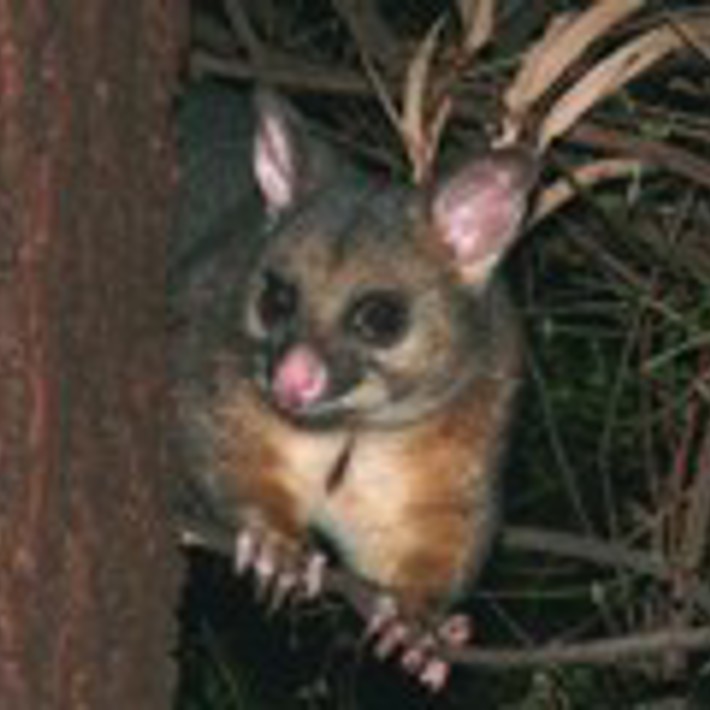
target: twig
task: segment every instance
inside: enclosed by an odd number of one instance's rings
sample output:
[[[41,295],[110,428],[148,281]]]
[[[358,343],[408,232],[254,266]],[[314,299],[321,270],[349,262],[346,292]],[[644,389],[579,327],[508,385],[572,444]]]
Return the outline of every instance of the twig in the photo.
[[[710,187],[710,162],[666,141],[647,139],[626,131],[601,126],[591,121],[582,121],[573,128],[567,136],[572,142],[592,147],[615,151],[625,155],[630,155],[645,162],[655,164],[707,187]]]
[[[334,0],[334,8],[347,24],[361,52],[370,56],[379,64],[391,68],[399,64],[399,71],[403,69],[401,60],[402,56],[398,39],[391,31],[385,19],[378,11],[378,5],[374,3],[363,3],[356,0]]]
[[[504,529],[502,540],[503,546],[510,549],[542,553],[581,561],[604,567],[624,567],[638,574],[662,580],[666,579],[670,576],[669,565],[660,557],[644,552],[627,548],[620,545],[588,537],[561,532],[528,527],[511,527]]]
[[[191,54],[191,72],[196,75],[214,75],[218,77],[246,80],[259,79],[275,86],[324,93],[354,95],[372,95],[372,85],[361,72],[335,67],[329,67],[292,56],[271,54],[268,60],[257,68],[249,61],[234,57],[220,57],[211,52],[197,49]]]
[[[551,645],[525,650],[468,648],[451,655],[451,659],[468,665],[499,670],[511,667],[532,667],[550,665],[586,664],[591,665],[610,665],[623,661],[627,662],[672,651],[693,651],[710,649],[710,625],[680,630],[666,629],[660,631],[634,634],[568,645]]]
[[[556,462],[562,475],[562,480],[571,505],[580,523],[589,534],[593,533],[593,525],[578,485],[578,476],[571,462],[570,457],[555,422],[552,401],[546,388],[542,373],[532,353],[528,353],[527,368],[532,381],[538,390],[542,415],[544,420],[550,446]]]
[[[682,554],[685,571],[697,571],[706,557],[708,550],[710,530],[710,425],[707,425],[703,434],[696,460],[697,462],[688,511],[687,515]]]
[[[244,11],[242,3],[238,0],[225,0],[224,6],[228,16],[232,28],[238,39],[246,49],[254,65],[259,68],[264,60],[264,51],[261,42],[254,31],[249,20]]]
[[[578,196],[578,185],[582,185],[588,188],[598,183],[613,179],[626,178],[639,172],[645,165],[637,159],[619,158],[609,158],[582,165],[573,169],[574,181],[564,177],[544,188],[535,203],[529,219],[529,224],[535,224],[558,211],[562,206]]]

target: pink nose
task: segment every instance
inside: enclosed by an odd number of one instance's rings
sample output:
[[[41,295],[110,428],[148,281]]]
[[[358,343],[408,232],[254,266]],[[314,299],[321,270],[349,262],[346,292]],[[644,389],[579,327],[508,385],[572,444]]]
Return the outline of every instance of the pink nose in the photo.
[[[296,409],[312,404],[322,397],[328,385],[328,374],[326,366],[321,357],[311,348],[305,345],[299,344],[287,351],[278,364],[275,370],[272,383],[273,394],[278,404],[289,409]]]

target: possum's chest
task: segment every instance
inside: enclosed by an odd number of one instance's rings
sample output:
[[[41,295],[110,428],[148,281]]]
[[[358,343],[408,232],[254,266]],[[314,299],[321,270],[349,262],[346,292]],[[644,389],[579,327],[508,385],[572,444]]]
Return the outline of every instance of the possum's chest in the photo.
[[[236,504],[237,517],[255,515],[286,536],[304,537],[313,531],[328,541],[347,566],[384,585],[398,586],[406,573],[417,580],[435,570],[447,583],[461,566],[461,555],[465,555],[474,522],[486,509],[488,466],[481,465],[490,437],[473,427],[449,427],[435,419],[401,430],[358,433],[347,431],[305,431],[292,426],[277,417],[241,387],[227,399],[230,404],[217,415],[216,459],[218,484]]]
[[[401,516],[403,508],[417,492],[411,488],[417,481],[412,481],[398,441],[388,441],[386,437],[335,435],[293,435],[281,437],[278,446],[281,462],[277,475],[296,503],[307,523],[336,538],[343,538],[342,543],[347,547],[347,537],[360,536],[370,531],[392,527]]]
[[[303,508],[306,525],[328,540],[345,564],[363,575],[386,585],[394,585],[402,573],[403,563],[408,560],[440,557],[435,540],[445,537],[447,549],[458,549],[458,556],[465,548],[465,538],[470,532],[462,510],[461,484],[464,472],[451,466],[444,470],[429,470],[425,461],[413,461],[410,443],[406,434],[368,434],[351,440],[344,440],[317,464],[310,446],[292,449],[290,462],[291,490]]]
[[[417,497],[417,482],[402,455],[400,442],[382,437],[365,437],[342,450],[339,468],[331,469],[312,511],[312,523],[334,541],[343,557],[357,565],[363,550],[394,545],[396,537],[401,537],[407,525],[407,517],[411,504]]]

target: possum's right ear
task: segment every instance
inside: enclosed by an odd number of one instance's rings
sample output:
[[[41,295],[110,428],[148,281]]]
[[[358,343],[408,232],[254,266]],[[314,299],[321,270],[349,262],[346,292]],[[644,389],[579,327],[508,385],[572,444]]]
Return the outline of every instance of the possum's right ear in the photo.
[[[509,148],[496,151],[471,161],[442,184],[435,192],[432,207],[432,214],[437,238],[446,247],[461,281],[474,288],[483,286],[489,279],[497,263],[519,234],[530,193],[534,186],[537,175],[537,164],[533,156],[521,148]]]
[[[326,182],[335,171],[336,161],[331,149],[310,134],[303,120],[285,100],[269,89],[260,88],[255,95],[257,118],[253,149],[253,169],[257,184],[270,214],[276,214],[292,206],[296,201]]]

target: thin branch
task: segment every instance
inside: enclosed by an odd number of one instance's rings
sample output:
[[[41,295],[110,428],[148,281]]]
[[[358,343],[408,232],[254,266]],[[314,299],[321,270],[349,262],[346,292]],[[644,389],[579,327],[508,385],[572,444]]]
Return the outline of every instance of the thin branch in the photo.
[[[706,425],[697,456],[695,479],[692,485],[692,494],[689,500],[689,509],[687,515],[685,533],[683,537],[684,547],[682,556],[684,561],[685,571],[694,571],[699,569],[708,552],[710,529],[710,425]]]
[[[285,54],[276,55],[272,53],[262,66],[255,67],[252,62],[235,57],[220,57],[211,52],[197,49],[191,55],[191,72],[195,75],[214,75],[218,77],[245,80],[259,79],[275,86],[322,93],[372,96],[372,84],[361,72],[337,67],[329,67]]]
[[[378,5],[374,3],[363,3],[356,0],[334,0],[333,4],[336,11],[346,23],[358,46],[361,53],[369,55],[382,66],[391,67],[399,64],[402,71],[402,55],[400,42],[397,36],[393,34],[386,20],[378,11]]]
[[[574,143],[630,155],[645,162],[658,165],[674,173],[685,177],[699,184],[710,188],[710,161],[693,154],[687,150],[665,141],[644,138],[626,131],[602,126],[592,121],[580,121],[566,137]]]
[[[251,59],[256,67],[260,67],[265,58],[265,54],[263,46],[260,40],[256,34],[244,10],[241,0],[225,0],[224,6],[233,30],[240,43],[245,47]]]
[[[525,526],[506,526],[501,535],[501,544],[505,549],[546,554],[615,569],[625,568],[634,573],[661,581],[667,581],[673,579],[674,569],[671,564],[660,556],[596,538],[559,531]],[[198,522],[191,519],[179,521],[185,544],[203,547],[224,555],[233,555],[233,538],[224,529],[202,521]],[[710,589],[703,587],[698,588],[696,602],[706,613],[710,614]],[[339,582],[334,586],[341,592],[343,584]],[[371,589],[373,585],[363,584]],[[354,607],[359,610],[359,603]]]
[[[535,203],[529,219],[529,224],[535,224],[558,211],[562,206],[576,198],[578,194],[578,186],[582,185],[588,188],[598,183],[621,178],[626,179],[638,173],[644,166],[643,162],[633,158],[610,158],[595,161],[575,167],[572,171],[574,180],[564,177],[547,186],[542,190]]]
[[[544,645],[534,649],[492,649],[474,648],[444,655],[454,661],[487,668],[525,667],[556,664],[587,663],[601,665],[648,656],[673,650],[696,650],[710,647],[710,626],[684,629],[668,629],[563,645],[559,643]],[[614,567],[625,565],[637,572],[664,579],[670,577],[670,568],[656,557],[599,541],[563,533],[527,528],[510,528],[505,531],[502,543],[507,547],[532,551],[544,552]],[[363,619],[369,618],[376,606],[377,590],[372,584],[347,572],[330,569],[326,571],[325,590],[341,595]],[[234,537],[228,532],[209,523],[182,520],[182,543],[188,547],[202,547],[232,557]],[[710,608],[710,596],[705,589],[703,603]]]
[[[540,408],[544,421],[550,447],[561,474],[566,493],[577,517],[588,533],[592,534],[594,529],[589,514],[578,485],[578,475],[571,462],[570,457],[557,427],[551,399],[545,385],[544,377],[532,353],[528,353],[527,368],[531,379],[539,393]]]
[[[694,651],[710,649],[710,625],[701,627],[682,629],[668,629],[566,645],[549,645],[527,650],[468,648],[451,655],[451,659],[472,666],[501,670],[512,667],[522,668],[555,665],[585,664],[590,665],[612,665],[622,661],[627,662],[675,651]]]

